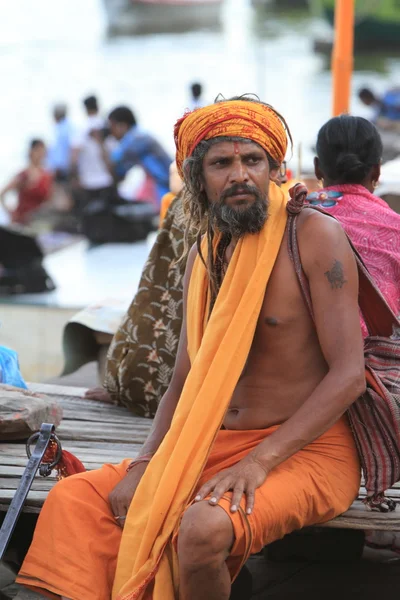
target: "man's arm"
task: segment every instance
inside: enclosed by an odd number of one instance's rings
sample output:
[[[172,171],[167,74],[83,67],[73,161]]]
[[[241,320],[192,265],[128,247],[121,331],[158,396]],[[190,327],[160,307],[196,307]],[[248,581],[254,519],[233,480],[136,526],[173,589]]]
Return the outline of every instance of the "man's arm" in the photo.
[[[18,175],[11,179],[11,180],[0,192],[0,203],[6,212],[8,213],[10,212],[6,205],[5,201],[5,197],[8,192],[12,191],[16,191],[19,189],[20,183],[20,179]]]
[[[303,268],[309,281],[316,328],[319,342],[329,370],[324,378],[301,407],[254,451],[253,456],[270,470],[326,432],[343,414],[348,408],[365,390],[365,379],[363,347],[358,304],[358,276],[356,263],[352,250],[340,225],[332,219],[323,215],[315,213],[311,215],[305,215],[299,224],[298,239]]]

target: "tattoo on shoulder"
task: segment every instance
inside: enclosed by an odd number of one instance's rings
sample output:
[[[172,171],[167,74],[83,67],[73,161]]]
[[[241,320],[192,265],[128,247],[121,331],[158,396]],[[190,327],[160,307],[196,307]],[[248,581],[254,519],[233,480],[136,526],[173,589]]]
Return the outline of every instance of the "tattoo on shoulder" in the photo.
[[[331,286],[331,289],[338,289],[342,288],[347,281],[344,276],[343,266],[341,262],[335,259],[333,266],[330,270],[325,272],[324,274],[327,278]]]

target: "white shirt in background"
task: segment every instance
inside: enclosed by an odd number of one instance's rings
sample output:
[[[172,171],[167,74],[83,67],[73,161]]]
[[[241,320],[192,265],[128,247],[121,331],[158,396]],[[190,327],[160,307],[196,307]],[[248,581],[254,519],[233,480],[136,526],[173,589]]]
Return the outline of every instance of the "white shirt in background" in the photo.
[[[102,149],[98,141],[90,135],[92,130],[100,130],[104,128],[104,120],[99,116],[89,116],[81,133],[77,135],[73,143],[73,148],[80,150],[78,160],[78,175],[81,186],[85,189],[91,190],[108,187],[113,184],[113,178],[108,170],[103,158]]]

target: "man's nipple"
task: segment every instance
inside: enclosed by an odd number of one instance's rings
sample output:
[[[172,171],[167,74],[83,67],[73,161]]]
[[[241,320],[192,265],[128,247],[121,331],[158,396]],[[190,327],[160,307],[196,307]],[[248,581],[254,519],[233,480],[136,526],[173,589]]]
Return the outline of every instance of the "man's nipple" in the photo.
[[[264,321],[266,325],[273,327],[277,326],[278,324],[278,319],[272,316],[267,316]]]

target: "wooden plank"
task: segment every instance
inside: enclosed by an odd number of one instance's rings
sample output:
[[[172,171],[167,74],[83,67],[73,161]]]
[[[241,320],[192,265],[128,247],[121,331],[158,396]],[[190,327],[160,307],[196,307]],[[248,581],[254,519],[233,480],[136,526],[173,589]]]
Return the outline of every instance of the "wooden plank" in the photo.
[[[130,417],[126,415],[121,415],[104,412],[105,413],[86,410],[85,411],[72,409],[67,409],[63,408],[63,420],[71,420],[75,423],[84,422],[90,422],[123,424],[128,429],[133,428],[131,429],[146,431],[146,432],[150,431],[151,424],[142,423],[138,421],[133,417]]]
[[[57,477],[53,477],[45,478],[38,477],[34,479],[32,485],[31,490],[36,491],[50,491],[57,481]],[[3,490],[10,490],[15,491],[19,484],[20,479],[11,477],[9,478],[0,478],[0,503],[2,500],[2,494]]]
[[[113,424],[96,421],[89,423],[73,419],[64,419],[57,429],[57,434],[61,437],[61,430],[64,429],[74,428],[78,431],[83,431],[81,432],[100,430],[104,432],[114,433],[118,441],[118,435],[120,432],[146,435],[150,429],[150,427],[145,427],[128,422],[114,423]]]
[[[21,463],[16,465],[2,465],[0,468],[0,483],[4,480],[11,477],[21,477],[26,467],[26,462],[25,464]],[[105,464],[112,464],[116,465],[123,461],[112,461],[105,459],[102,461],[90,461],[82,461],[82,462],[88,472],[89,471],[99,469]]]
[[[36,507],[40,508],[43,504],[47,496],[47,492],[41,491],[30,491],[27,498],[26,505],[29,506]],[[0,504],[10,503],[15,493],[15,490],[5,489],[1,491]]]
[[[114,455],[103,453],[99,455],[85,455],[81,453],[75,455],[85,464],[102,464],[107,463],[118,464],[127,458],[136,458],[137,452],[132,453],[130,456],[125,453],[115,454]],[[0,455],[0,461],[1,465],[0,470],[4,467],[4,475],[6,469],[11,468],[15,466],[20,467],[25,467],[27,463],[27,457],[21,456],[8,456],[3,459]]]
[[[23,509],[23,513],[39,514],[41,510],[42,506],[32,507],[28,505],[25,505]],[[10,501],[7,502],[9,503],[6,503],[0,502],[0,512],[7,512],[9,505]]]
[[[102,412],[97,413],[94,411],[88,411],[76,410],[72,408],[68,409],[63,408],[63,419],[73,420],[75,422],[86,421],[102,423],[118,423],[123,424],[127,427],[143,428],[149,430],[151,427],[144,427],[144,428],[133,420],[128,420],[126,415],[119,415],[106,412],[100,413]]]
[[[66,442],[62,447],[74,453],[79,452],[81,456],[85,457],[91,455],[96,456],[100,455],[105,456],[114,455],[123,455],[127,445],[124,444],[122,450],[113,448],[111,443],[107,445],[110,447],[104,448],[99,448],[97,443],[96,445],[91,444],[88,448],[79,446],[71,443],[72,442]],[[26,457],[25,445],[21,443],[17,444],[4,443],[0,443],[0,461],[11,456],[22,457]],[[136,444],[135,452],[139,451],[140,445]]]
[[[95,441],[80,439],[76,439],[74,440],[61,440],[64,448],[78,454],[80,449],[92,449],[95,447],[98,449],[103,449],[107,452],[112,449],[122,451],[128,458],[133,451],[143,446],[143,442],[134,442],[130,443],[117,441],[103,441],[95,440]]]
[[[63,386],[57,385],[31,382],[27,384],[30,390],[49,395],[62,396],[69,396],[74,397],[83,398],[88,388],[80,387]]]
[[[63,408],[68,409],[70,408],[108,413],[113,414],[125,415],[129,418],[139,421],[150,423],[153,420],[136,415],[125,407],[102,402],[68,396],[60,396],[48,395],[55,399]]]
[[[126,430],[126,428],[117,428],[114,426],[113,428],[95,427],[75,427],[76,424],[71,422],[63,422],[58,431],[61,441],[67,440],[71,440],[75,441],[80,440],[88,442],[101,441],[113,442],[116,437],[119,443],[123,442],[128,445],[143,444],[147,438],[147,434],[145,433]]]
[[[389,498],[398,499],[400,499],[400,489],[398,488],[392,488],[389,490],[384,494]],[[359,497],[366,497],[367,493],[365,488],[360,488],[359,495]]]
[[[152,424],[152,420],[134,416],[125,409],[119,409],[116,407],[104,409],[101,407],[75,406],[70,403],[62,403],[57,400],[58,404],[60,404],[63,410],[64,418],[75,421],[92,420],[102,422],[108,418],[112,421],[118,421],[124,423],[128,427],[132,427],[137,429],[150,430]]]

